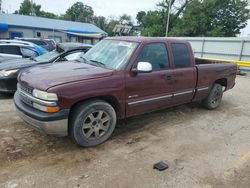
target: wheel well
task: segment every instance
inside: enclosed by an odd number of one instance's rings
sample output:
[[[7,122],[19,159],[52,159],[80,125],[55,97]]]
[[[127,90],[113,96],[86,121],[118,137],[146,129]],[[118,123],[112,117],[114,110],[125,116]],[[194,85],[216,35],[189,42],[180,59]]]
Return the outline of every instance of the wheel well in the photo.
[[[84,102],[94,100],[102,100],[110,104],[114,109],[116,113],[118,118],[120,117],[121,113],[120,113],[121,111],[120,106],[118,101],[115,97],[111,96],[98,96],[100,97],[95,97],[80,101],[79,101],[71,106],[70,111],[70,118],[71,116],[71,112],[72,114],[74,110],[76,106],[77,106],[83,103]]]
[[[215,83],[217,83],[225,87],[227,87],[227,79],[225,78],[221,79],[219,79],[214,82]]]

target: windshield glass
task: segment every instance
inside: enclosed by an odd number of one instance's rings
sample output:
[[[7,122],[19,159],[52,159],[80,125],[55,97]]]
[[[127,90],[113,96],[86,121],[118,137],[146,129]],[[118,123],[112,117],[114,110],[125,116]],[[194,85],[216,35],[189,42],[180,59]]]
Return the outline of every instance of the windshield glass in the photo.
[[[98,64],[96,65],[101,65],[106,68],[113,69],[120,69],[124,67],[127,63],[138,44],[139,43],[131,42],[120,41],[110,40],[103,40],[96,45],[86,53],[83,57],[87,60],[93,62]]]
[[[46,53],[35,58],[34,57],[35,61],[42,62],[48,62],[52,60],[61,54],[57,51],[56,50],[52,50],[54,51],[48,52]]]

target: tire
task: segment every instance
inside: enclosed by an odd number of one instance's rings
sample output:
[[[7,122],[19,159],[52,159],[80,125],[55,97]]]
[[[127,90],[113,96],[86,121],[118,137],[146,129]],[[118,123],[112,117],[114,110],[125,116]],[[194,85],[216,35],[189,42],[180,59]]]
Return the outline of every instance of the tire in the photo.
[[[213,110],[211,109],[215,109],[221,104],[223,93],[223,89],[222,85],[215,83],[210,91],[210,92],[207,98],[203,101],[203,105],[208,109]]]
[[[111,105],[104,101],[100,100],[93,100],[86,102],[82,103],[76,107],[73,111],[73,115],[69,125],[69,132],[72,139],[79,145],[85,147],[89,147],[98,145],[106,141],[110,137],[113,132],[115,128],[117,119],[115,110]]]

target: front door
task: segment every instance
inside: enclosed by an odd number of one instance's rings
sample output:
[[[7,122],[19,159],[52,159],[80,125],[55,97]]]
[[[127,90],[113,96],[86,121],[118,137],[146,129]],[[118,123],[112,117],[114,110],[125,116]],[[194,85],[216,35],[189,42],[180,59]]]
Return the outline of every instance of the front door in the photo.
[[[152,64],[153,71],[150,73],[136,73],[130,72],[126,77],[126,112],[126,116],[138,115],[143,113],[152,111],[170,106],[171,102],[173,87],[173,82],[172,78],[173,71],[169,67],[169,61],[168,54],[165,43],[153,43],[145,45],[142,49],[134,65],[136,68],[137,62],[148,62]]]

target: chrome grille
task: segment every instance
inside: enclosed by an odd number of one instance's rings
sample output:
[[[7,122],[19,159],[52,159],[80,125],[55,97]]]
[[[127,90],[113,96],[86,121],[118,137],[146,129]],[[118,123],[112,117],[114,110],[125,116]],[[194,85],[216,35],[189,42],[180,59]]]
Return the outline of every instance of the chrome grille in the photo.
[[[20,99],[25,103],[30,106],[33,106],[33,103],[30,99],[30,98],[23,94],[24,93],[28,95],[32,95],[32,93],[33,89],[30,87],[23,84],[19,84],[18,82],[18,90],[20,95]]]
[[[21,90],[22,91],[28,94],[32,95],[33,90],[34,89],[28,86],[23,84],[19,84],[19,86]]]

